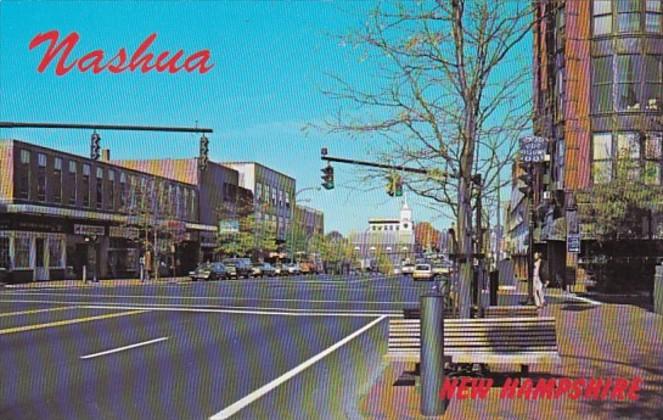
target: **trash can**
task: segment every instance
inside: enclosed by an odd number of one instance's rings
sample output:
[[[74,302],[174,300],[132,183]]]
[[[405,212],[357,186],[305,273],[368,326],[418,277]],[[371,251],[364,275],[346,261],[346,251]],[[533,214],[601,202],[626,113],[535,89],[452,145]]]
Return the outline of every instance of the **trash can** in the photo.
[[[498,291],[499,283],[499,271],[491,271],[489,276],[490,296],[489,305],[494,306],[498,305],[497,300]]]

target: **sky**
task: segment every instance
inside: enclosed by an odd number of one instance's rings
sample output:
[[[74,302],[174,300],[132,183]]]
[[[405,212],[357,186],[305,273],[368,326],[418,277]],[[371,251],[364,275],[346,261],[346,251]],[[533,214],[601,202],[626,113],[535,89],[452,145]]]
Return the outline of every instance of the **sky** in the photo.
[[[328,147],[330,155],[368,160],[379,145],[375,140],[332,135],[318,129],[303,129],[322,124],[338,111],[340,105],[322,93],[337,86],[330,75],[336,75],[360,86],[373,84],[374,63],[362,58],[361,52],[341,41],[338,37],[364,25],[373,2],[114,2],[106,1],[28,2],[0,1],[0,121],[22,121],[184,126],[210,127],[215,131],[209,136],[211,161],[256,161],[296,178],[298,189],[320,186],[320,147]],[[91,50],[102,49],[110,59],[124,46],[130,56],[149,34],[158,34],[150,50],[155,53],[184,50],[186,56],[204,48],[210,51],[213,68],[205,74],[181,72],[175,74],[151,72],[98,73],[72,71],[63,76],[55,76],[55,62],[41,74],[36,70],[46,49],[46,44],[29,51],[28,44],[37,34],[58,29],[61,39],[73,31],[81,35],[71,57],[80,57]],[[361,173],[348,165],[335,165],[336,189],[301,192],[297,200],[325,212],[325,231],[337,230],[345,234],[366,229],[368,217],[396,217],[402,201],[388,196],[379,182],[372,191],[358,191],[354,186]],[[112,159],[180,158],[197,156],[199,136],[195,134],[101,131],[102,146],[111,149]],[[90,131],[80,130],[0,129],[0,138],[13,138],[88,156]],[[439,229],[446,229],[451,222],[423,204],[420,198],[406,193],[415,221],[430,221]]]

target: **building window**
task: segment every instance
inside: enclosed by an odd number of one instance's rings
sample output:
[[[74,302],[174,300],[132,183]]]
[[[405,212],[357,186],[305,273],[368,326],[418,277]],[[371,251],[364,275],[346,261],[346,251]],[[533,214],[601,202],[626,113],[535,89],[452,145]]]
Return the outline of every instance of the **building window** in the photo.
[[[189,201],[189,191],[186,187],[183,190],[183,198],[182,198],[184,206],[184,210],[185,214],[184,215],[184,219],[189,219],[190,217]]]
[[[612,178],[612,135],[609,133],[599,133],[593,135],[592,150],[592,170],[593,180],[595,184],[608,183]]]
[[[46,178],[46,170],[47,158],[45,154],[38,153],[38,158],[37,181],[37,200],[42,201],[46,201],[46,185],[47,187]]]
[[[82,175],[82,202],[84,207],[90,207],[90,164],[83,164]]]
[[[261,183],[257,183],[256,186],[256,192],[255,199],[256,197],[256,202],[260,202],[262,197],[262,185]]]
[[[601,35],[610,34],[612,31],[612,5],[611,0],[594,0],[593,5],[593,31],[594,35]]]
[[[565,156],[565,144],[564,140],[557,140],[557,148],[556,150],[557,154],[556,158],[557,172],[556,178],[557,184],[557,189],[563,189],[564,174]]]
[[[286,193],[285,196],[285,201],[287,210],[288,209],[290,209],[291,202],[290,198],[290,194]]]
[[[9,269],[11,261],[10,262],[9,243],[9,238],[5,237],[0,237],[0,267]]]
[[[113,208],[114,210],[115,196],[115,173],[113,170],[109,170],[108,173],[109,188],[108,195],[108,208],[112,210]]]
[[[62,240],[58,239],[48,239],[49,261],[49,267],[63,267],[64,265],[62,259]]]
[[[619,33],[623,33],[640,32],[640,21],[641,17],[640,0],[618,0],[617,3],[617,28]]]
[[[648,55],[644,57],[645,69],[645,83],[643,96],[646,111],[660,111],[663,104],[663,56],[656,56]]]
[[[663,133],[647,133],[645,140],[645,152],[644,156],[645,160],[645,165],[644,182],[651,185],[661,185],[661,161],[663,158],[662,148],[663,142]]]
[[[611,112],[613,109],[612,103],[613,103],[612,93],[613,77],[612,56],[606,56],[602,57],[594,57],[592,60],[592,111],[598,113]]]
[[[126,204],[126,196],[127,192],[126,183],[126,175],[124,172],[120,172],[120,184],[119,199],[119,203],[120,209],[124,209]]]
[[[103,169],[101,168],[96,168],[96,207],[97,209],[101,209],[103,204]]]
[[[30,268],[30,258],[31,242],[32,242],[30,237],[16,237],[14,241],[15,253],[15,259],[14,268]]]
[[[53,183],[52,188],[52,192],[53,202],[60,203],[62,199],[62,158],[56,157],[54,159],[53,174],[52,179]]]
[[[640,176],[640,136],[636,133],[619,133],[617,136],[617,158],[632,162],[634,165],[627,168],[628,172],[627,177],[632,180],[637,180]]]
[[[642,61],[641,56],[637,55],[618,55],[616,58],[616,109],[619,111],[635,111],[640,110],[640,96],[641,67]]]
[[[30,183],[31,174],[30,165],[30,151],[26,150],[21,150],[20,155],[20,173],[18,179],[17,197],[24,199],[29,199]]]
[[[69,161],[68,177],[69,191],[70,191],[69,198],[69,205],[76,205],[77,199],[77,165],[75,161]]]
[[[645,31],[652,33],[663,33],[662,27],[663,5],[663,1],[659,0],[646,0],[645,19]]]
[[[565,35],[565,10],[562,6],[557,12],[555,16],[555,35],[556,49],[561,51],[564,47]]]

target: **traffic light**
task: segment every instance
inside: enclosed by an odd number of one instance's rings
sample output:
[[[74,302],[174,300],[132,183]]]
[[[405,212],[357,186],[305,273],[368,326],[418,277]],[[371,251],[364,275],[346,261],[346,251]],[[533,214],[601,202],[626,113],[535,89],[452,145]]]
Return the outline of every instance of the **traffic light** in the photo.
[[[321,177],[322,181],[323,179],[322,187],[328,190],[330,190],[334,188],[334,170],[332,166],[328,164],[328,166],[320,170],[323,174]]]
[[[531,164],[527,163],[520,163],[519,166],[525,172],[519,176],[518,175],[518,179],[523,185],[518,187],[519,191],[526,195],[528,195],[532,192],[533,188],[533,178],[532,173]]]
[[[101,138],[96,132],[92,134],[91,139],[90,152],[90,156],[92,160],[97,160],[100,158],[101,154],[100,142]]]
[[[394,194],[397,198],[403,196],[403,181],[401,176],[396,174],[394,184],[395,189]]]
[[[206,170],[209,158],[209,139],[203,134],[200,139],[200,143],[199,164],[199,168],[202,170]]]
[[[386,178],[387,178],[387,182],[386,189],[388,195],[392,197],[395,195],[395,179],[393,174],[388,174]]]

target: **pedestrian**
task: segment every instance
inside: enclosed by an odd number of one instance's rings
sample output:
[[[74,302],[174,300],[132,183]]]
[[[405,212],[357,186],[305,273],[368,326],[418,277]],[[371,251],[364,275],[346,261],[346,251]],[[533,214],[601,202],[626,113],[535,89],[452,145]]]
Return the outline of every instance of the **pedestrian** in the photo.
[[[145,281],[145,275],[146,277],[145,268],[146,270],[145,263],[145,255],[142,255],[139,260],[140,272],[140,278],[141,282]]]
[[[152,268],[152,254],[150,250],[145,251],[145,259],[144,264],[145,270],[144,268],[145,277],[145,281],[149,281],[150,279],[150,275]]]
[[[543,283],[541,277],[542,262],[542,258],[541,253],[537,252],[534,255],[534,259],[533,282],[533,286],[534,298],[537,308],[541,308],[546,305],[543,289]]]

